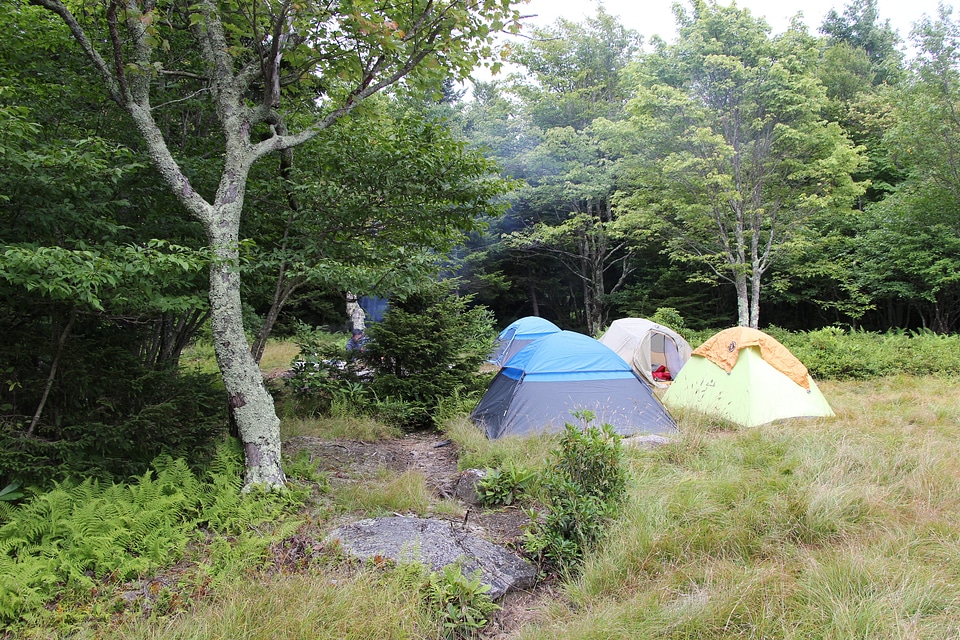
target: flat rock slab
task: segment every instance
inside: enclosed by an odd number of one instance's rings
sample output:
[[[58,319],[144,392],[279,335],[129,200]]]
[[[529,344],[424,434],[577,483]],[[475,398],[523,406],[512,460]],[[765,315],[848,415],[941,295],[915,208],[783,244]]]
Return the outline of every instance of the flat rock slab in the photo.
[[[364,560],[375,557],[388,558],[397,562],[420,562],[435,572],[460,561],[464,575],[469,575],[479,569],[483,583],[492,586],[488,594],[494,601],[512,590],[528,588],[534,584],[537,573],[536,568],[507,549],[464,531],[449,521],[400,516],[361,520],[336,529],[326,538],[328,542],[338,540],[347,554]]]

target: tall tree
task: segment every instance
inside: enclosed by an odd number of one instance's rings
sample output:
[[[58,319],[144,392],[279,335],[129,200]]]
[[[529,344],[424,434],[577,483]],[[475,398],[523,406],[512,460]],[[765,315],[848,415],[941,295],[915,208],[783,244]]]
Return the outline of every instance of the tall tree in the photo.
[[[535,30],[531,43],[518,47],[514,60],[528,71],[526,78],[515,77],[506,89],[520,103],[516,114],[522,125],[504,125],[504,138],[493,145],[509,148],[513,158],[504,165],[514,170],[513,175],[526,181],[527,187],[518,192],[511,216],[518,224],[504,236],[504,246],[515,256],[551,261],[567,273],[571,294],[580,308],[576,314],[579,325],[589,333],[600,332],[606,321],[607,295],[620,289],[635,267],[633,246],[628,235],[622,234],[611,199],[617,188],[617,157],[607,138],[608,122],[622,117],[629,91],[621,75],[628,62],[639,52],[640,37],[600,8],[596,16],[577,24],[561,18],[553,27]],[[522,137],[518,137],[509,126],[521,127]]]
[[[939,332],[955,331],[960,321],[960,192],[960,26],[952,17],[952,10],[942,5],[937,19],[925,18],[916,25],[913,34],[917,55],[909,67],[913,73],[891,93],[891,111],[884,137],[885,148],[905,176],[892,195],[868,209],[871,223],[865,232],[859,247],[864,259],[863,287],[885,307],[910,309],[920,316],[922,325]]]
[[[360,293],[402,295],[435,273],[443,257],[465,233],[477,230],[482,217],[495,215],[502,208],[494,203],[510,184],[498,176],[496,165],[454,138],[445,124],[395,100],[382,100],[383,105],[350,115],[303,146],[298,163],[277,174],[265,162],[259,169],[269,177],[242,228],[242,236],[255,239],[245,285],[258,284],[269,290],[264,321],[251,347],[257,361],[286,301],[302,289],[311,287],[337,293],[347,290]]]
[[[643,186],[624,202],[638,211],[654,212],[668,237],[672,257],[708,266],[719,279],[735,286],[740,325],[758,327],[764,274],[789,250],[813,215],[837,207],[846,207],[863,188],[851,178],[861,159],[838,125],[820,119],[826,94],[812,71],[815,45],[796,21],[786,33],[771,39],[768,25],[746,10],[695,0],[692,15],[678,9],[679,37],[676,45],[662,45],[644,61],[638,92],[629,109],[647,154],[640,181]]]
[[[74,5],[68,0],[32,0],[61,18],[97,73],[108,94],[132,120],[159,174],[187,212],[202,224],[213,259],[209,275],[211,322],[216,356],[245,451],[245,485],[281,486],[285,480],[280,461],[279,418],[246,341],[242,320],[239,271],[239,231],[250,170],[258,159],[305,143],[379,91],[403,81],[413,86],[435,85],[449,74],[464,76],[491,50],[494,32],[517,17],[508,0],[345,0],[337,3],[283,0],[199,0],[111,0],[99,5]],[[166,105],[199,98],[210,102],[220,127],[221,145],[220,173],[215,191],[204,195],[172,151],[168,135],[157,120]]]
[[[844,44],[864,52],[872,68],[873,82],[879,84],[893,80],[899,75],[902,56],[897,47],[901,39],[891,25],[889,19],[881,21],[876,0],[853,0],[845,6],[842,16],[834,8],[825,16],[819,31],[831,38],[831,44]]]

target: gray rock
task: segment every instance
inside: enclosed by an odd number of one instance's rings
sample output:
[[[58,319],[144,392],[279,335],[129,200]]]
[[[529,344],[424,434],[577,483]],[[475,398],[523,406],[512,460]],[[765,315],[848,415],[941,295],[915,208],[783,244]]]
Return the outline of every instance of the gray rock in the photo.
[[[634,436],[627,438],[623,438],[621,441],[624,446],[634,446],[648,448],[652,449],[672,442],[670,438],[659,435],[642,435],[640,436]]]
[[[399,516],[362,520],[336,529],[327,537],[326,542],[338,541],[347,554],[364,560],[377,556],[400,562],[420,562],[434,571],[462,561],[462,571],[467,576],[480,569],[482,582],[491,586],[488,595],[495,600],[512,590],[528,588],[534,584],[537,572],[534,566],[506,549],[462,530],[457,524],[441,520]]]
[[[480,505],[480,500],[477,488],[478,483],[486,477],[486,471],[478,469],[468,469],[461,474],[457,483],[453,496],[467,504],[476,505]]]

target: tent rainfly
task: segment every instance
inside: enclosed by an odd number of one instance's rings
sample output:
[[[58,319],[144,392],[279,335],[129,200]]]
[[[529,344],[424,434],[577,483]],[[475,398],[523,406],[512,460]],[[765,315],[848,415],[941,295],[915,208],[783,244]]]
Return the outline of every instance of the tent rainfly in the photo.
[[[647,319],[637,318],[622,318],[614,321],[609,328],[600,338],[600,342],[608,346],[632,366],[634,370],[650,384],[663,388],[669,386],[669,381],[675,378],[683,366],[691,356],[692,348],[684,338],[671,329]]]
[[[610,424],[621,437],[643,434],[671,434],[677,431],[676,424],[647,385],[643,383],[630,366],[610,349],[591,337],[568,331],[561,331],[536,340],[517,353],[496,375],[482,399],[471,414],[471,419],[486,431],[487,436],[492,439],[513,435],[527,435],[561,431],[565,423],[575,421],[574,411],[589,410],[596,416],[595,425]]]
[[[662,399],[668,408],[687,408],[749,427],[789,418],[834,416],[833,411],[804,366],[787,348],[770,336],[760,331],[744,327],[735,327],[716,334],[696,349]]]
[[[519,319],[507,326],[498,336],[493,350],[488,358],[489,362],[501,367],[505,365],[513,355],[532,342],[537,339],[561,331],[559,327],[547,320],[536,316],[528,316]]]

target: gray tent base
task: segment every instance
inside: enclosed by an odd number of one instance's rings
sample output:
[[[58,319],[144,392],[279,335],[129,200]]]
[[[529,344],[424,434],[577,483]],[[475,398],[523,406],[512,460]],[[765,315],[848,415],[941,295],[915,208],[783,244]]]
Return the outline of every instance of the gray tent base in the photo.
[[[636,378],[532,382],[527,378],[515,380],[500,373],[491,383],[486,394],[471,415],[471,419],[485,430],[487,437],[491,439],[514,435],[521,436],[562,431],[566,422],[578,423],[572,412],[589,409],[595,416],[594,425],[610,424],[616,433],[624,437],[642,434],[672,434],[677,432],[676,423],[663,407]]]

